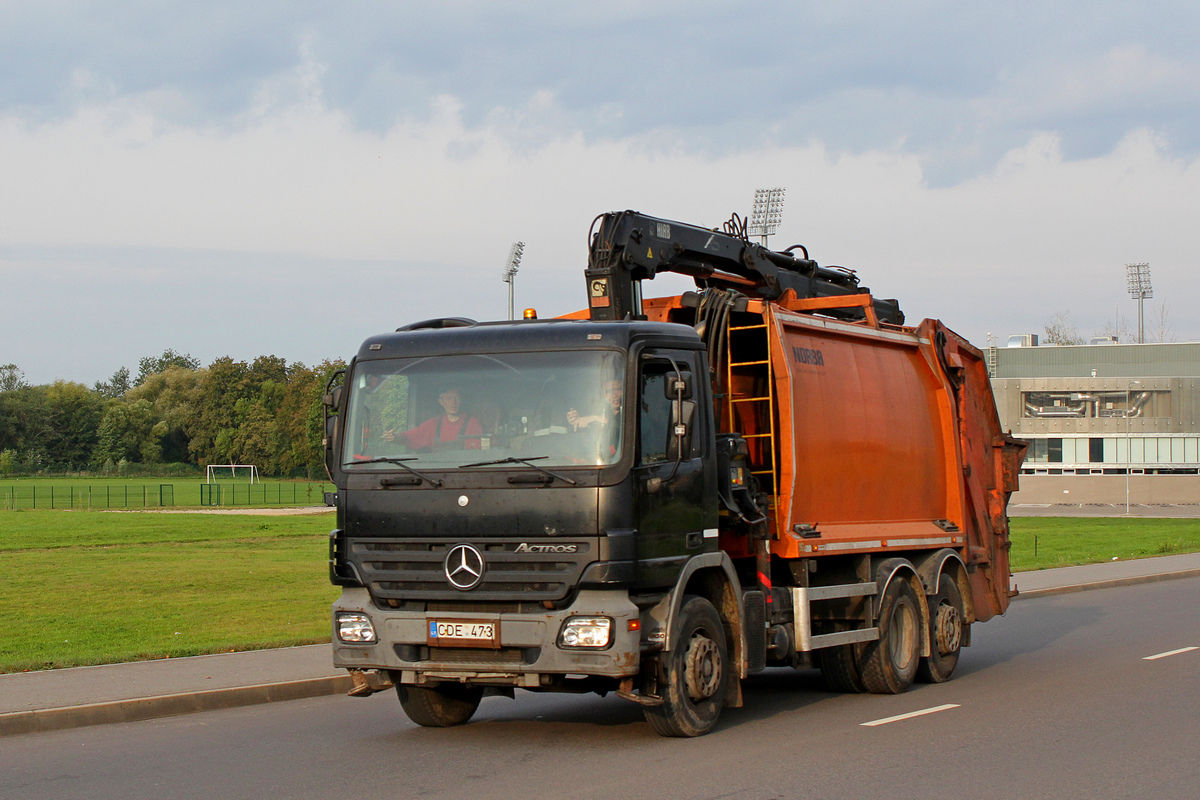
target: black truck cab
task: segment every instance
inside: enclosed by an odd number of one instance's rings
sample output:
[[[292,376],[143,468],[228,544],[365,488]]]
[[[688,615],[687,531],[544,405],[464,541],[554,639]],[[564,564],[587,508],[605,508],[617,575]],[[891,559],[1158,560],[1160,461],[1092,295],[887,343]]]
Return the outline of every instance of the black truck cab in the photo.
[[[344,592],[333,608],[334,665],[356,671],[377,670],[367,694],[386,676],[396,685],[410,717],[431,724],[452,724],[429,709],[478,699],[483,689],[617,690],[632,698],[645,655],[671,648],[671,618],[680,608],[680,580],[697,569],[717,570],[724,581],[737,584],[728,557],[718,550],[718,480],[712,397],[704,344],[690,326],[640,321],[531,320],[402,330],[366,340],[339,387],[329,391],[326,456],[337,490],[337,527],[331,535],[330,574]],[[724,690],[723,679],[709,687],[711,695]],[[727,595],[740,598],[740,588],[730,584]]]

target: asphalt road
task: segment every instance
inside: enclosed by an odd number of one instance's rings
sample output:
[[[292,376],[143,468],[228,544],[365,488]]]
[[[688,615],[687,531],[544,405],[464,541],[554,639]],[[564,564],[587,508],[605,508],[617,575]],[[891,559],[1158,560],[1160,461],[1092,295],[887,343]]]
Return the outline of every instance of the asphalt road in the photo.
[[[549,798],[917,798],[1191,798],[1200,784],[1200,648],[1146,661],[1151,656],[1200,645],[1200,579],[1186,579],[1024,600],[1014,604],[1006,617],[977,627],[954,680],[896,696],[836,695],[821,690],[818,673],[774,670],[748,681],[746,708],[726,710],[717,732],[696,740],[661,740],[650,731],[637,708],[615,697],[518,694],[518,701],[488,698],[471,724],[454,730],[426,730],[408,723],[391,693],[358,700],[338,697],[289,702],[136,723],[9,737],[0,742],[0,799],[256,798]],[[946,705],[945,710],[871,726],[864,724]]]

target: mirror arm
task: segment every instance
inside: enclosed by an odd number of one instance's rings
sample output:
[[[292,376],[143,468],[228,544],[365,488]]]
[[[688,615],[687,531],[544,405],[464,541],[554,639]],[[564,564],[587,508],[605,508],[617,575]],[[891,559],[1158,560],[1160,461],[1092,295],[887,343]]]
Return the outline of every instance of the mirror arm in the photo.
[[[671,418],[672,434],[675,438],[675,447],[676,453],[673,467],[669,476],[663,480],[670,481],[675,478],[683,458],[684,433],[680,433],[680,427],[684,425],[681,421],[683,413],[683,381],[682,372],[678,364],[669,354],[666,359],[671,363],[674,374],[676,397],[672,402]]]

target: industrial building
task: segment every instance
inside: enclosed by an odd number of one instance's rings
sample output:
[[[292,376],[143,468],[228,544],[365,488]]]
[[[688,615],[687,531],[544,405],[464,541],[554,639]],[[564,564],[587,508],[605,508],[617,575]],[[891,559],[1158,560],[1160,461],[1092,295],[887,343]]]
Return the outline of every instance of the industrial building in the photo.
[[[1008,346],[988,348],[987,357],[1002,428],[1031,443],[1022,471],[1020,491],[1013,498],[1018,503],[1200,503],[1200,343],[1120,344],[1110,340],[1077,346],[1038,346],[1035,335],[1012,336]]]

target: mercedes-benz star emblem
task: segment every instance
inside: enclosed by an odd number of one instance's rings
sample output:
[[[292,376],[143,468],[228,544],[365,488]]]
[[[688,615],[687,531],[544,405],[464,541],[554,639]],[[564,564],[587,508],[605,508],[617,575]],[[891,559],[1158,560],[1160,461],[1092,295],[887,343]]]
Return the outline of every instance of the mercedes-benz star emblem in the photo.
[[[444,570],[447,578],[451,585],[460,590],[468,590],[474,588],[481,581],[484,570],[484,563],[481,553],[475,548],[468,544],[460,544],[451,549],[444,563]]]

